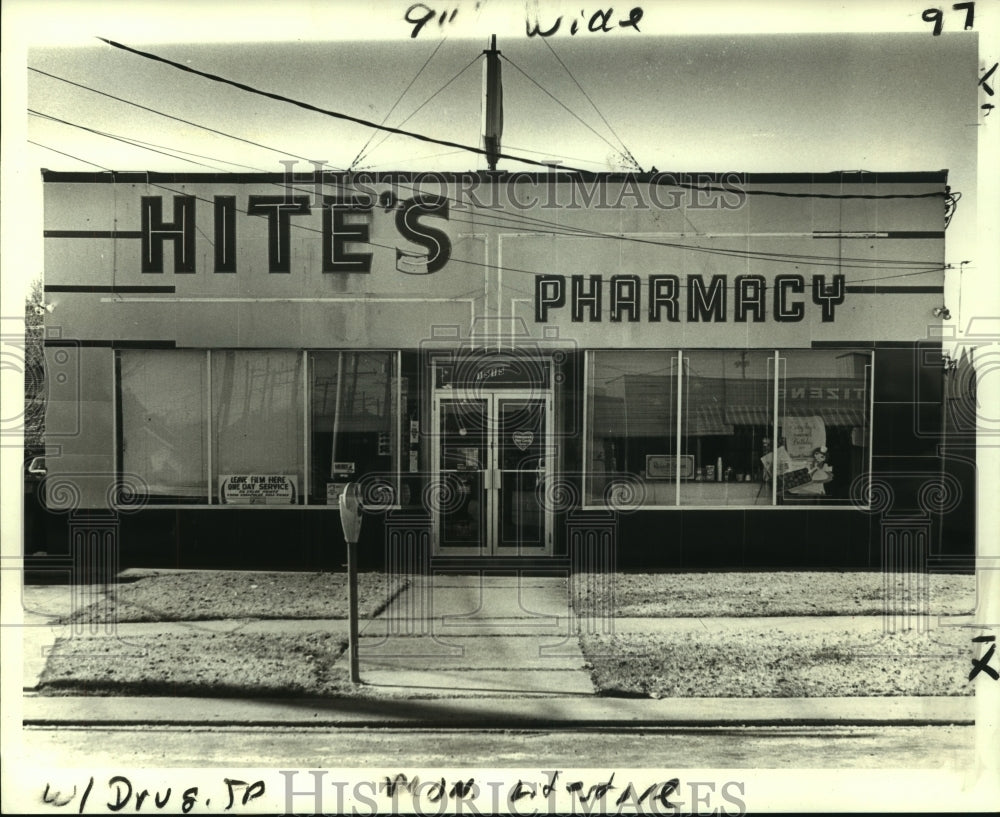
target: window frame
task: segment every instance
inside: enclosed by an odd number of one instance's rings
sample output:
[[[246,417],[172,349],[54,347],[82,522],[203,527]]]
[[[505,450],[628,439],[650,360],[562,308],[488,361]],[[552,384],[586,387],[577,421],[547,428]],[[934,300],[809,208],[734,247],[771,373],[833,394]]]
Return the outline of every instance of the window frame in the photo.
[[[779,502],[777,473],[773,469],[770,482],[771,502],[766,504],[681,504],[681,476],[679,466],[674,480],[674,504],[642,504],[631,511],[737,511],[781,509],[823,511],[870,510],[874,431],[874,401],[875,349],[846,344],[836,350],[865,355],[864,374],[864,398],[867,426],[866,453],[865,457],[867,488],[860,495],[869,498],[868,504],[822,502],[785,504]],[[626,351],[621,349],[589,349],[584,352],[583,390],[584,408],[583,419],[581,511],[606,511],[610,507],[594,494],[592,480],[594,473],[590,463],[596,401],[591,398],[591,371],[599,354]],[[628,352],[635,354],[670,352],[676,354],[675,381],[676,402],[674,434],[676,457],[681,455],[684,418],[684,363],[686,353],[744,351],[728,348],[633,349]],[[770,402],[770,427],[772,431],[779,427],[781,405],[786,400],[779,397],[781,387],[787,376],[785,372],[788,359],[783,352],[826,351],[819,349],[787,347],[783,349],[749,349],[745,351],[767,352],[768,368],[772,373],[768,379],[772,390]]]
[[[142,508],[154,510],[199,510],[216,509],[239,510],[277,510],[281,511],[310,509],[339,510],[338,506],[310,502],[312,456],[311,451],[312,411],[312,355],[333,352],[345,352],[367,354],[384,353],[389,356],[390,368],[389,378],[395,381],[392,388],[393,404],[390,410],[397,455],[396,469],[391,472],[395,502],[380,508],[387,511],[399,509],[403,462],[402,348],[310,348],[292,349],[276,347],[246,349],[237,347],[213,348],[175,347],[161,351],[202,352],[205,369],[204,413],[207,419],[204,443],[207,447],[204,458],[205,472],[202,477],[206,501],[168,503],[154,500],[145,503]],[[302,401],[302,445],[304,473],[300,492],[303,502],[284,504],[223,504],[213,486],[214,448],[217,432],[214,415],[212,368],[212,354],[242,351],[269,352],[298,352],[302,359],[302,374],[299,385]],[[123,401],[121,356],[123,352],[161,350],[161,346],[136,348],[115,349],[113,357],[114,385],[112,401],[114,461],[118,481],[124,477]],[[115,504],[124,510],[134,510],[133,506]]]

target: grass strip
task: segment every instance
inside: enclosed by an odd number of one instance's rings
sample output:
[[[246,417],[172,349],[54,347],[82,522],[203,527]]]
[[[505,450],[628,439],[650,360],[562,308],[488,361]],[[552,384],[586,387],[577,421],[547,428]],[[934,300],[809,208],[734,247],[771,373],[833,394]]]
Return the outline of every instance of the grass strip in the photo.
[[[346,618],[348,614],[347,577],[345,573],[307,572],[184,571],[179,573],[163,573],[116,585],[103,600],[77,610],[65,620],[103,623],[111,621],[122,623],[235,619],[321,619]],[[359,573],[359,614],[363,617],[374,616],[408,585],[407,581],[381,573]]]
[[[938,615],[972,614],[975,606],[975,577],[971,575],[941,574],[885,574],[878,572],[716,572],[698,573],[575,574],[572,578],[572,602],[577,615],[628,617],[733,617],[835,615],[859,616],[887,614]]]
[[[960,696],[973,694],[973,685],[968,682],[970,646],[968,633],[960,628],[941,628],[928,633],[908,632],[890,634],[848,630],[819,634],[775,628],[746,630],[734,638],[732,633],[710,630],[672,634],[582,635],[582,648],[598,694],[617,697],[747,697]]]
[[[348,644],[343,637],[327,633],[279,634],[201,633],[138,636],[59,639],[53,648],[37,690],[42,694],[133,695],[224,697],[288,697],[348,695],[351,689],[346,664],[337,662]]]

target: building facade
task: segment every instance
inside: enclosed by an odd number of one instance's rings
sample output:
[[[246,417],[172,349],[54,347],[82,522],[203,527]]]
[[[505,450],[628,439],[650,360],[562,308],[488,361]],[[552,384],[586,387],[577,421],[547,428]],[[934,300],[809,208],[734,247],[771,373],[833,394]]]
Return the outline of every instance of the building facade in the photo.
[[[418,556],[424,566],[545,565],[595,546],[602,565],[658,567],[879,567],[895,547],[946,560],[972,555],[974,464],[944,459],[944,373],[940,335],[947,200],[946,173],[716,174],[255,174],[45,173],[47,436],[49,539],[71,543],[75,526],[105,519],[121,563],[168,566],[329,567],[344,561],[336,498],[348,482],[360,482],[365,503],[361,559],[372,566]]]

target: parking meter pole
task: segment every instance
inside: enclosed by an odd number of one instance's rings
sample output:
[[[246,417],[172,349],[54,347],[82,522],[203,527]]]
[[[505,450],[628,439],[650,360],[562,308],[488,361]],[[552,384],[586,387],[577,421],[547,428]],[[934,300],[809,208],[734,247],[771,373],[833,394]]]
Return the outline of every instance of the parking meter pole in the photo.
[[[347,547],[348,586],[349,600],[349,643],[350,679],[353,684],[360,683],[359,670],[359,637],[358,614],[357,541],[348,541]]]
[[[349,643],[350,681],[355,684],[360,683],[359,668],[358,595],[357,566],[358,557],[357,546],[361,525],[361,511],[360,490],[356,483],[347,484],[339,498],[340,517],[347,548],[348,587],[349,603]]]

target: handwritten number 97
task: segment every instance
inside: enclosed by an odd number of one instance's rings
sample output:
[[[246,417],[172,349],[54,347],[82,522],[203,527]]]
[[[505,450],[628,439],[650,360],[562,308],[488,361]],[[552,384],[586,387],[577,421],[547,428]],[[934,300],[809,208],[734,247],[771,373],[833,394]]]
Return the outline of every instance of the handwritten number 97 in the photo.
[[[933,23],[934,27],[932,33],[934,36],[938,36],[942,33],[944,15],[942,9],[930,8],[923,11],[922,16],[922,20],[929,23]],[[966,13],[965,17],[964,30],[968,30],[974,28],[974,18],[975,2],[964,2],[952,5],[952,10],[958,11],[964,9]]]

